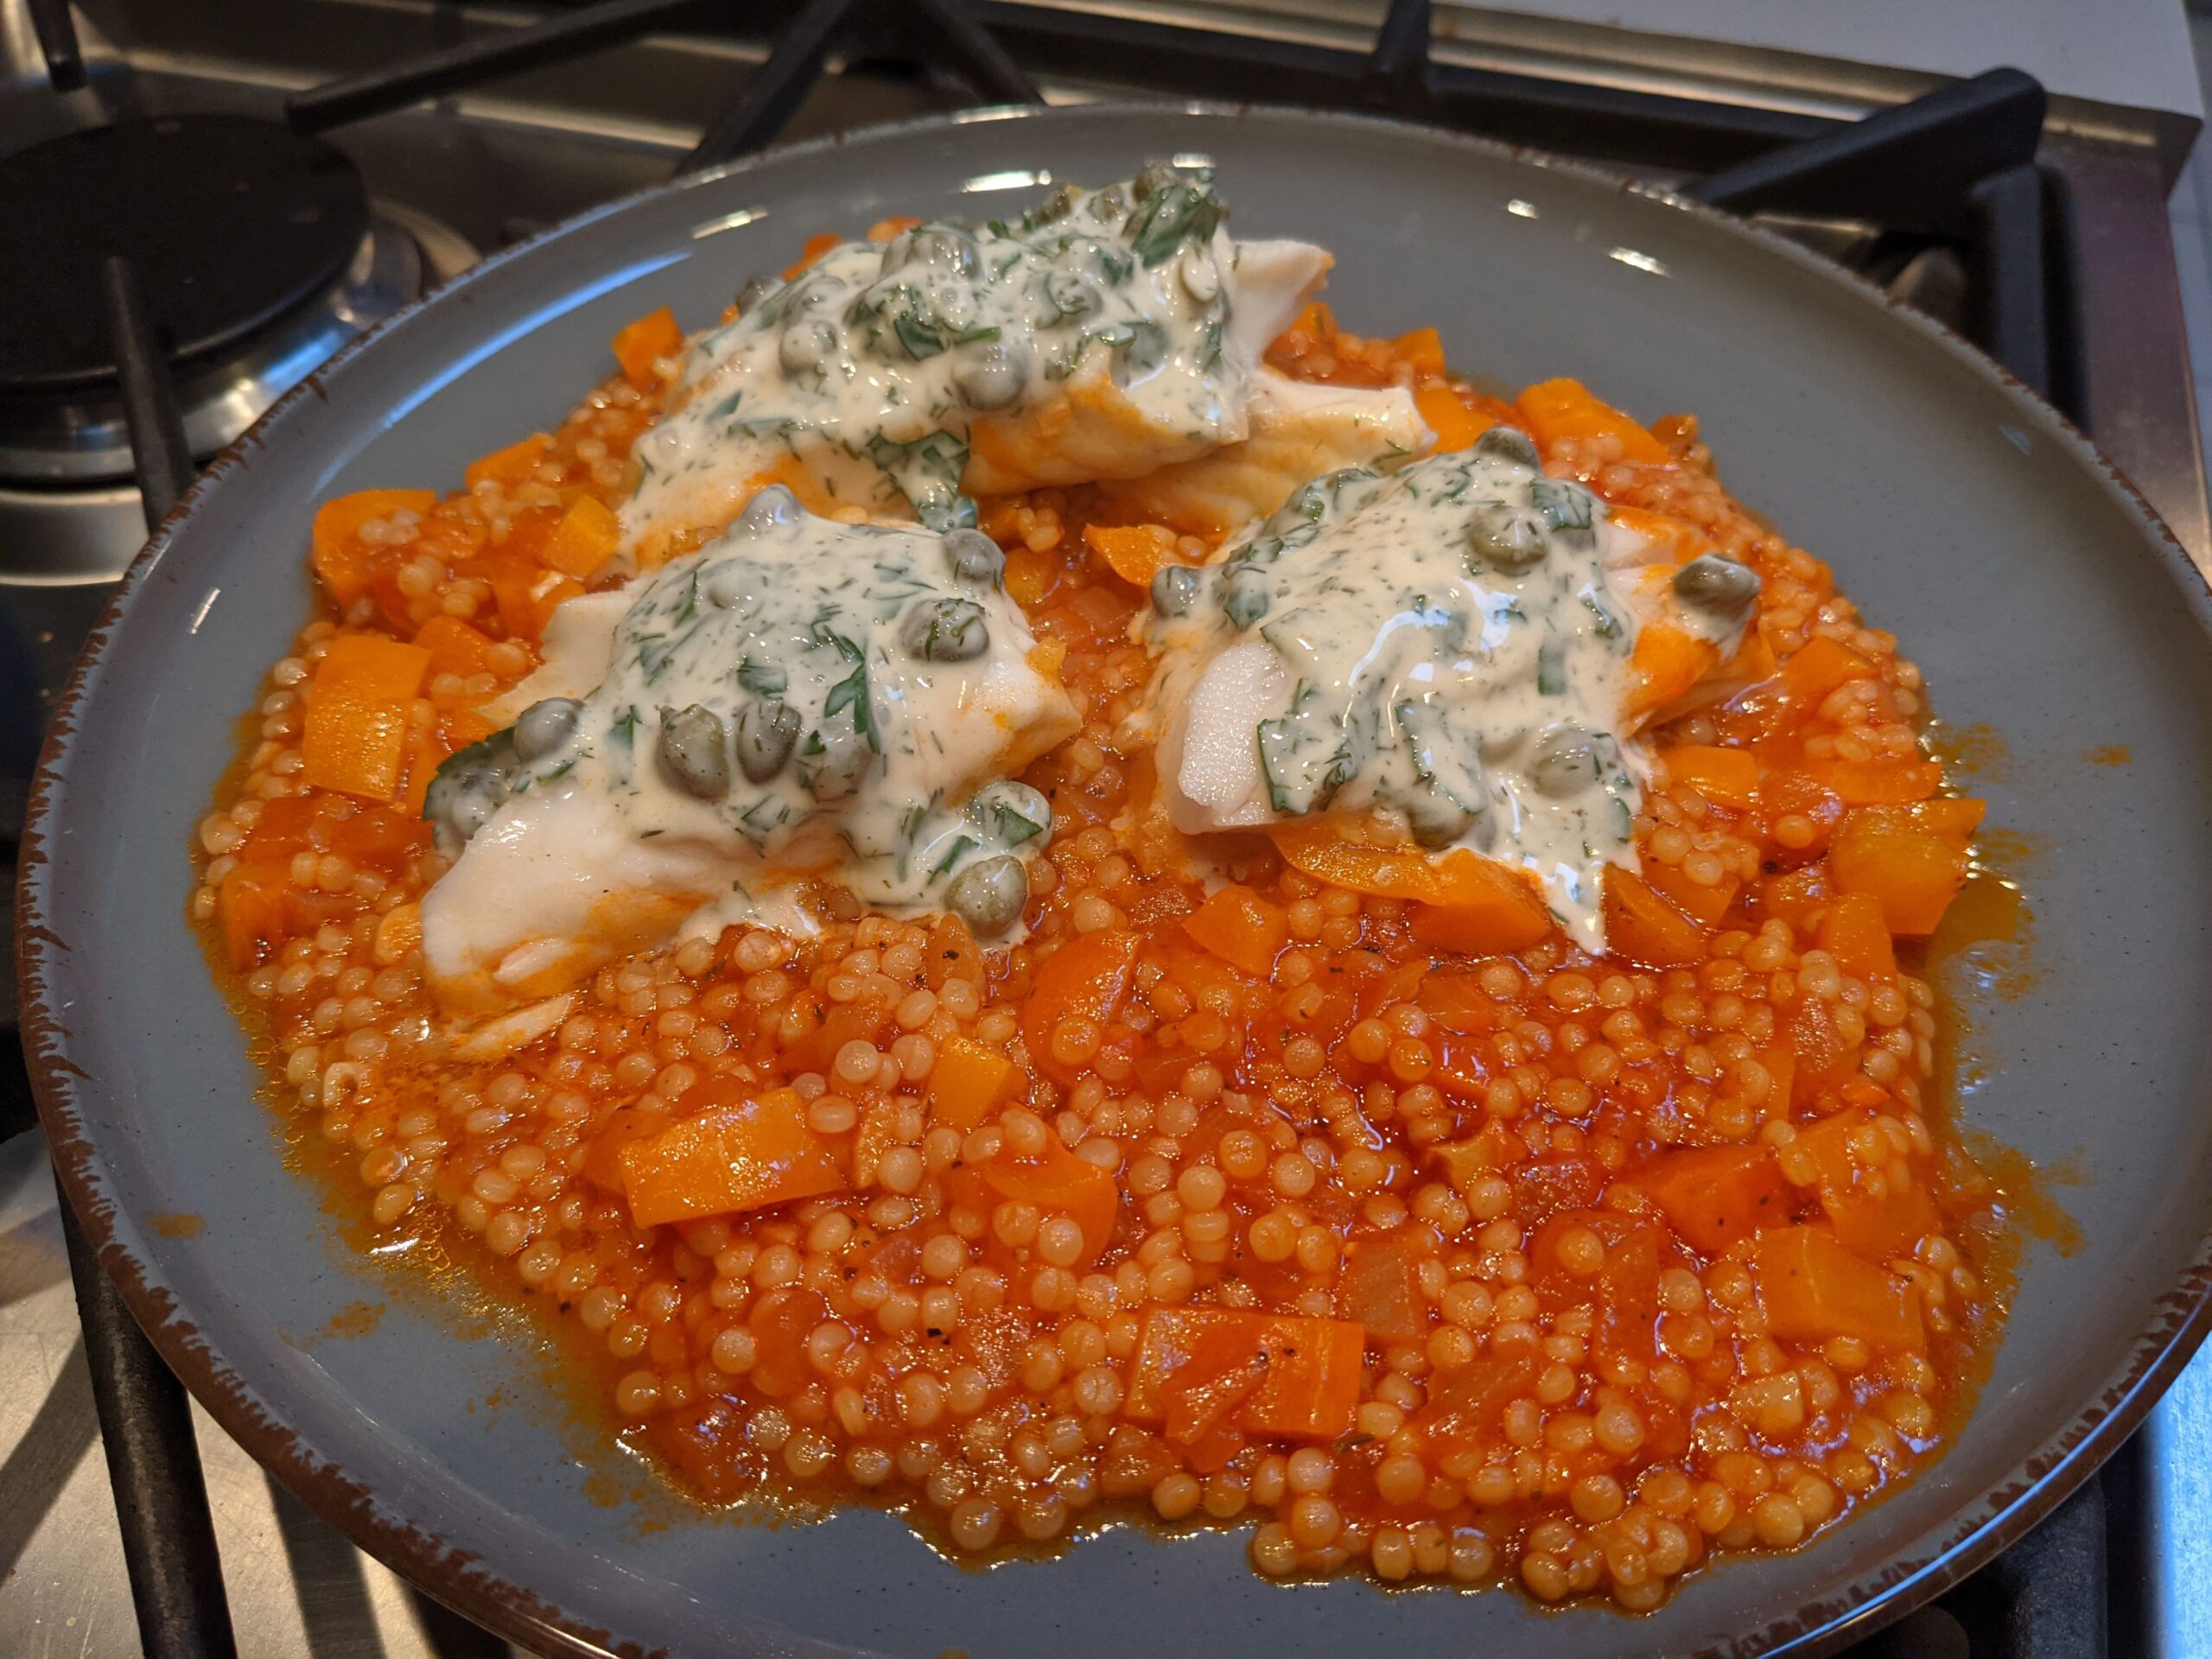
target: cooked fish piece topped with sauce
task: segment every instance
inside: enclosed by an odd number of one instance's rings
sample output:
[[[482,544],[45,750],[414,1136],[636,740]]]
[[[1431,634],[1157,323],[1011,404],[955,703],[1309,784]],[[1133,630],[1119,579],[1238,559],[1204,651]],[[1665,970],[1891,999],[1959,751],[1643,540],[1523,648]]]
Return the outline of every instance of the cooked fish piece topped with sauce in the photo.
[[[1149,635],[1163,657],[1151,704],[1166,810],[1184,833],[1266,829],[1296,863],[1326,866],[1338,881],[1358,886],[1354,858],[1329,845],[1338,828],[1351,830],[1369,861],[1491,858],[1533,875],[1554,918],[1593,950],[1603,944],[1599,873],[1608,863],[1636,868],[1631,831],[1651,757],[1640,729],[1658,708],[1736,650],[1759,596],[1758,578],[1743,566],[1713,557],[1676,567],[1578,483],[1545,477],[1527,437],[1501,426],[1465,450],[1416,462],[1390,478],[1357,468],[1317,478],[1207,567],[1163,569],[1154,585]]]
[[[639,482],[622,512],[625,556],[648,569],[716,534],[766,482],[782,481],[819,512],[857,506],[874,517],[912,517],[939,529],[972,521],[971,496],[1138,476],[1248,436],[1253,379],[1266,345],[1291,321],[1332,263],[1325,251],[1299,242],[1234,242],[1222,227],[1225,212],[1205,171],[1158,166],[1124,183],[1086,193],[1069,187],[1014,221],[920,223],[882,245],[861,240],[834,245],[787,282],[748,283],[735,318],[690,341],[664,420],[637,445]]]
[[[469,1008],[556,993],[613,957],[747,918],[808,932],[801,888],[825,878],[879,910],[951,909],[988,938],[1015,926],[1028,893],[1023,858],[1047,843],[1052,813],[1039,793],[1014,779],[1029,761],[1077,728],[1076,712],[1001,582],[1003,556],[980,531],[836,523],[806,513],[787,489],[764,490],[721,538],[615,593],[570,601],[548,631],[546,665],[494,708],[513,723],[442,766],[425,803],[442,852],[455,861],[423,901],[424,957],[448,1001]]]

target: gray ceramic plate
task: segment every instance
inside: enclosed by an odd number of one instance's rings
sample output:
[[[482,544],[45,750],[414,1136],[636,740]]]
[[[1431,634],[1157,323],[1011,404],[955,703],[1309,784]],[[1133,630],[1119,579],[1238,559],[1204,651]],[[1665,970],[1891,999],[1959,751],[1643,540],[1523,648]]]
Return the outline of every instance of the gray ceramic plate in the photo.
[[[975,117],[791,150],[613,206],[489,264],[382,328],[275,410],[196,489],[135,568],[58,721],[23,877],[25,970],[46,1119],[73,1198],[158,1344],[213,1412],[280,1476],[372,1550],[454,1605],[522,1639],[561,1650],[1026,1656],[1169,1651],[1597,1656],[1831,1648],[1942,1586],[2044,1513],[2138,1418],[2200,1333],[2212,1122],[2202,1108],[2212,906],[2212,671],[2206,588],[2139,499],[2081,439],[1965,346],[1813,259],[1715,217],[1490,146],[1363,120],[1148,109]],[[1965,1104],[1971,1126],[2087,1179],[2063,1197],[2087,1231],[2077,1255],[2031,1254],[1994,1376],[1955,1448],[1918,1482],[1808,1550],[1702,1573],[1656,1616],[1541,1612],[1512,1594],[1382,1593],[1360,1581],[1278,1588],[1249,1573],[1242,1532],[1173,1540],[1124,1527],[1054,1560],[959,1572],[880,1513],[775,1528],[607,1506],[526,1344],[480,1338],[439,1307],[396,1301],[369,1335],[316,1341],[342,1305],[385,1296],[285,1160],[240,1039],[186,925],[188,836],[229,756],[232,721],[309,609],[303,554],[315,504],[334,492],[386,484],[455,486],[462,460],[554,420],[604,372],[613,328],[658,303],[701,325],[752,269],[779,266],[805,234],[896,213],[989,214],[1041,177],[1103,181],[1167,152],[1211,156],[1242,234],[1312,234],[1339,255],[1329,296],[1350,326],[1376,333],[1438,322],[1454,360],[1514,384],[1570,372],[1634,410],[1696,410],[1736,492],[1835,564],[1850,594],[1926,668],[1942,716],[2002,733],[2010,767],[1980,780],[1993,823],[2028,837],[2039,974],[2027,995],[1973,1009],[1980,1082]],[[151,1221],[180,1211],[205,1220],[189,1240]],[[2092,766],[2087,751],[2126,744],[2132,765]]]

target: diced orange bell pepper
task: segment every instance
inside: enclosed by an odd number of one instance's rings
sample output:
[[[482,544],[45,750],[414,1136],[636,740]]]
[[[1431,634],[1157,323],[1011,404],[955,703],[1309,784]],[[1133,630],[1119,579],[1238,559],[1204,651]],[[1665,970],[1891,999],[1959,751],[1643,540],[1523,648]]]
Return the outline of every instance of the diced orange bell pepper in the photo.
[[[1147,589],[1161,567],[1182,562],[1177,558],[1177,537],[1173,531],[1161,524],[1150,524],[1128,526],[1087,525],[1083,533],[1087,546],[1118,576],[1141,589]]]
[[[610,346],[627,382],[639,391],[651,391],[661,382],[660,360],[676,357],[683,349],[685,337],[671,308],[664,306],[629,323],[613,336]]]
[[[511,487],[527,480],[550,449],[550,439],[543,433],[534,434],[471,462],[465,471],[465,482],[473,492],[480,483],[493,481]]]
[[[1349,1247],[1337,1292],[1337,1307],[1343,1315],[1362,1325],[1369,1335],[1389,1342],[1412,1342],[1425,1338],[1428,1327],[1427,1300],[1421,1291],[1418,1271],[1420,1254],[1413,1241],[1402,1232],[1382,1238],[1357,1241]]]
[[[346,819],[334,822],[327,833],[329,849],[355,864],[367,866],[390,875],[398,874],[414,853],[428,846],[429,828],[419,817],[384,805],[372,804]]]
[[[218,889],[218,910],[230,967],[241,974],[257,966],[267,950],[288,937],[283,899],[289,877],[288,862],[244,861],[234,866],[224,877]]]
[[[1725,872],[1718,881],[1704,885],[1691,879],[1681,865],[1667,865],[1653,858],[1646,858],[1642,864],[1642,877],[1652,889],[1700,926],[1711,929],[1721,920],[1740,888],[1740,879]]]
[[[1819,931],[1820,947],[1834,956],[1843,974],[1870,982],[1893,982],[1897,972],[1893,944],[1879,900],[1865,893],[1847,893],[1831,905],[1824,916]]]
[[[1482,434],[1497,423],[1485,412],[1471,408],[1451,386],[1433,381],[1417,387],[1414,392],[1414,403],[1423,420],[1436,435],[1436,453],[1451,453],[1469,448]]]
[[[839,245],[845,239],[836,232],[824,232],[813,234],[804,243],[799,257],[782,272],[785,282],[792,281],[832,249]]]
[[[1445,373],[1446,360],[1439,330],[1429,325],[1404,334],[1392,340],[1392,351],[1398,359],[1411,368],[1416,379],[1432,379]]]
[[[1764,876],[1757,883],[1757,902],[1761,912],[1782,918],[1799,928],[1809,927],[1814,915],[1832,902],[1833,893],[1825,863],[1816,862],[1796,870]]]
[[[503,624],[510,636],[535,643],[542,638],[545,625],[558,605],[586,591],[579,582],[507,551],[493,561],[489,578]]]
[[[1858,680],[1879,678],[1879,670],[1872,659],[1827,636],[1815,636],[1782,664],[1777,677],[1791,703],[1801,711],[1816,709],[1829,695],[1844,685]]]
[[[618,1197],[626,1196],[621,1154],[623,1148],[633,1141],[655,1135],[671,1126],[671,1117],[665,1110],[648,1111],[632,1105],[618,1108],[605,1120],[588,1148],[582,1172],[585,1178],[603,1191]]]
[[[1700,959],[1705,953],[1705,931],[1661,897],[1637,874],[1617,865],[1604,871],[1604,912],[1607,953],[1649,967],[1674,966]]]
[[[1232,883],[1210,895],[1183,923],[1184,930],[1199,944],[1245,973],[1264,979],[1271,973],[1275,957],[1288,938],[1289,928],[1287,912],[1247,887]]]
[[[1080,1079],[1081,1070],[1052,1059],[1052,1035],[1062,1019],[1075,1015],[1103,1025],[1109,1021],[1128,993],[1140,940],[1135,932],[1109,929],[1075,938],[1046,958],[1036,974],[1030,995],[1021,1006],[1020,1022],[1032,1063],[1066,1085]]]
[[[301,851],[323,849],[317,836],[321,819],[321,798],[310,795],[277,797],[264,802],[239,855],[242,861],[284,862]]]
[[[1001,1197],[1033,1205],[1046,1214],[1065,1214],[1077,1222],[1084,1238],[1083,1262],[1093,1261],[1110,1243],[1120,1207],[1120,1188],[1113,1173],[1070,1150],[1055,1135],[1049,1138],[1045,1151],[1035,1158],[1019,1158],[1007,1148],[982,1165],[982,1177]]]
[[[1689,695],[1719,662],[1718,645],[1664,619],[1655,619],[1640,629],[1630,659],[1630,682],[1623,699],[1623,712],[1632,723],[1676,703]]]
[[[1579,382],[1562,377],[1532,385],[1522,392],[1516,404],[1541,447],[1548,449],[1565,440],[1586,440],[1607,436],[1618,438],[1623,446],[1623,459],[1641,464],[1664,465],[1673,459],[1671,453],[1649,431],[1624,413],[1598,398]]]
[[[1888,1165],[1878,1172],[1860,1164],[1849,1150],[1850,1139],[1874,1121],[1872,1111],[1851,1109],[1799,1131],[1789,1149],[1789,1155],[1812,1168],[1823,1210],[1839,1242],[1859,1255],[1877,1261],[1908,1254],[1923,1236],[1938,1230],[1941,1222],[1928,1187],[1908,1164],[1904,1173],[1916,1178],[1903,1182],[1897,1180],[1897,1170]]]
[[[375,634],[340,634],[332,637],[308,689],[302,748],[304,779],[311,787],[335,790],[366,799],[390,802],[397,793],[408,756],[414,704],[429,666],[429,652]]]
[[[1326,819],[1298,818],[1271,827],[1271,836],[1285,860],[1315,880],[1351,891],[1412,901],[1427,908],[1414,913],[1414,935],[1433,948],[1489,955],[1527,947],[1551,931],[1551,914],[1532,875],[1463,848],[1433,857],[1413,848],[1380,847],[1346,836],[1344,826]]]
[[[1899,936],[1923,936],[1933,931],[1969,874],[1968,842],[1984,804],[1978,801],[1936,800],[1911,805],[1859,807],[1846,813],[1832,840],[1827,861],[1832,882],[1841,893],[1866,894],[1879,901],[1890,931]]]
[[[948,1036],[941,1044],[930,1074],[929,1103],[933,1120],[965,1132],[979,1125],[999,1098],[1014,1071],[1013,1063],[1005,1054],[975,1039],[957,1033]]]
[[[371,582],[370,550],[358,539],[362,525],[402,511],[427,515],[436,505],[436,494],[428,490],[382,489],[357,492],[325,502],[316,512],[312,531],[312,560],[319,577],[340,606],[349,606],[369,591]]]
[[[1771,1148],[1763,1144],[1672,1150],[1661,1154],[1623,1179],[1659,1205],[1682,1238],[1707,1255],[1717,1255],[1765,1228],[1788,1222],[1792,1195]]]
[[[416,632],[413,643],[429,652],[431,675],[449,674],[466,679],[487,671],[493,641],[481,632],[456,618],[442,614],[432,618]]]
[[[1860,761],[1835,759],[1809,759],[1802,763],[1802,770],[1834,794],[1847,806],[1906,804],[1932,797],[1942,781],[1942,767],[1934,762],[1889,758]]]
[[[1747,749],[1704,745],[1681,745],[1660,751],[1671,782],[1690,784],[1713,804],[1736,810],[1747,810],[1757,804],[1760,770],[1757,757]]]
[[[685,1114],[666,1128],[622,1145],[618,1154],[634,1224],[647,1226],[748,1211],[840,1190],[848,1184],[848,1173],[838,1148],[809,1125],[804,1101],[792,1090],[777,1090],[755,1096],[743,1092],[734,1078],[713,1077],[685,1094],[677,1109]]]
[[[588,579],[614,555],[620,543],[620,522],[614,512],[594,496],[579,496],[558,523],[538,556],[545,566],[580,581]]]
[[[1847,1249],[1827,1226],[1815,1224],[1770,1230],[1760,1236],[1751,1255],[1752,1275],[1771,1335],[1788,1340],[1817,1343],[1840,1337],[1858,1338],[1881,1353],[1923,1351],[1925,1335],[1917,1288]]]
[[[1132,1367],[1123,1411],[1135,1422],[1166,1421],[1189,1395],[1243,1373],[1264,1379],[1237,1402],[1233,1415],[1241,1426],[1255,1433],[1306,1440],[1332,1440],[1349,1431],[1357,1406],[1365,1334],[1358,1324],[1343,1320],[1262,1313],[1208,1306],[1159,1306],[1147,1314]]]

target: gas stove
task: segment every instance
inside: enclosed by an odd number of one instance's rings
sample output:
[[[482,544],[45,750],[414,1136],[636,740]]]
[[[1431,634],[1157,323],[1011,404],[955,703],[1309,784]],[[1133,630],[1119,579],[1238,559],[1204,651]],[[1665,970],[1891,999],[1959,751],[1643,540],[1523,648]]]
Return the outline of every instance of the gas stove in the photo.
[[[0,831],[12,845],[46,709],[148,520],[202,462],[344,341],[491,251],[617,194],[769,143],[974,104],[1162,94],[1366,108],[1576,154],[1771,223],[1969,334],[2093,431],[2210,571],[2212,539],[2165,196],[2192,132],[2187,120],[2059,97],[2014,72],[1955,82],[1673,41],[1639,46],[1427,0],[1360,6],[1014,0],[817,0],[737,21],[704,0],[610,0],[532,12],[391,0],[86,0],[0,1]],[[270,1483],[169,1381],[93,1269],[71,1281],[68,1245],[15,1052],[0,1052],[0,1653],[475,1655],[505,1647],[404,1586]],[[2212,1456],[2212,1366],[2199,1364],[2144,1433],[2038,1530],[1974,1578],[1855,1650],[1857,1659],[2073,1659],[2212,1653],[2212,1521],[2186,1471]],[[104,1437],[126,1522],[91,1447]]]

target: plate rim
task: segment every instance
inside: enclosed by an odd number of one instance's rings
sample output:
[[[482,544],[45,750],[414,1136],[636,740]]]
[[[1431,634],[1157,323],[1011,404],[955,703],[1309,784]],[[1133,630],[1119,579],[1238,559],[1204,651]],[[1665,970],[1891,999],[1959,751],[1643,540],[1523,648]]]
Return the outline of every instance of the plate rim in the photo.
[[[221,488],[294,404],[324,396],[323,381],[430,306],[459,304],[489,274],[642,203],[830,152],[987,121],[1078,124],[1090,118],[1167,113],[1207,120],[1284,119],[1321,123],[1452,148],[1612,188],[1685,214],[1691,223],[1790,264],[1879,310],[2025,410],[2135,521],[2177,582],[2212,604],[2212,582],[2136,485],[2066,416],[1964,336],[1854,273],[1771,231],[1681,194],[1580,159],[1387,115],[1261,102],[1121,99],[1071,105],[984,105],[772,145],[733,162],[626,192],[499,251],[359,334],[279,398],[208,463],[134,557],[77,656],[43,740],[18,851],[16,956],[23,1048],[49,1150],[67,1202],[134,1318],[185,1387],[256,1460],[366,1552],[438,1599],[500,1635],[541,1651],[579,1656],[648,1651],[485,1567],[467,1549],[385,1509],[373,1488],[315,1449],[212,1346],[122,1231],[136,1226],[101,1190],[104,1160],[84,1126],[76,1091],[99,1085],[70,1058],[71,1035],[48,1001],[48,956],[67,946],[53,930],[45,903],[50,840],[66,800],[67,765],[86,726],[86,708],[118,622],[205,497]],[[1924,1559],[1885,1560],[1865,1599],[1847,1603],[1814,1602],[1697,1657],[1730,1659],[1781,1654],[1817,1659],[1866,1637],[1969,1576],[2041,1522],[2130,1435],[2212,1331],[2212,1225],[2207,1225],[2177,1282],[2155,1302],[2167,1312],[2133,1340],[2097,1393],[2011,1467],[2006,1484],[1980,1493]],[[1639,1623],[1630,1615],[1621,1633],[1630,1639]]]

